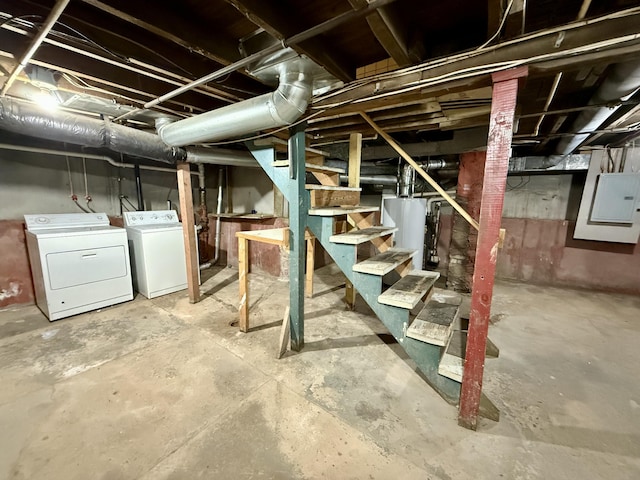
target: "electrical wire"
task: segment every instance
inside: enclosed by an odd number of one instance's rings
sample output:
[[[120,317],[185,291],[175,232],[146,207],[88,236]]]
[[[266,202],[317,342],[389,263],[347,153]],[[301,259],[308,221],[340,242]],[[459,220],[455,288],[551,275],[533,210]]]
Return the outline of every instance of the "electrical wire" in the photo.
[[[366,78],[359,82],[352,82],[346,88],[338,89],[323,95],[319,96],[315,99],[315,103],[326,100],[337,95],[343,94],[355,88],[368,84],[374,84],[389,79],[396,79],[405,75],[416,73],[426,73],[428,70],[470,58],[502,48],[513,45],[515,45],[541,37],[562,32],[567,32],[588,25],[595,24],[614,19],[637,15],[640,13],[640,7],[635,7],[594,18],[574,22],[574,23],[532,33],[515,39],[502,42],[492,46],[488,46],[446,57],[418,65],[416,65]],[[322,106],[313,108],[326,108],[326,104]],[[567,51],[557,53],[562,54]]]
[[[83,212],[88,213],[93,213],[91,212],[83,207],[77,200],[73,200],[73,201]],[[94,213],[96,212],[92,212]]]
[[[498,37],[503,28],[513,4],[515,0],[511,0],[506,8],[506,9],[498,28],[494,34],[486,42],[475,50],[481,50],[491,43],[497,37]]]
[[[507,178],[506,184],[508,192],[509,191],[515,190],[525,186],[530,182],[531,178],[531,176],[527,176],[527,180],[525,183],[523,175],[520,177],[520,181],[517,185],[513,186],[512,187],[509,183],[509,179]]]
[[[133,205],[126,195],[122,195],[121,194],[120,199],[122,205],[122,200],[124,200],[134,209],[132,210],[131,210],[127,207],[126,206],[124,207],[128,210],[126,211],[138,211],[137,207]]]
[[[28,18],[42,18],[42,16],[40,15],[23,15],[19,16],[10,16],[4,20],[0,22],[0,27],[1,29],[4,25],[8,24],[13,21],[20,20]],[[31,22],[26,22],[29,23]]]

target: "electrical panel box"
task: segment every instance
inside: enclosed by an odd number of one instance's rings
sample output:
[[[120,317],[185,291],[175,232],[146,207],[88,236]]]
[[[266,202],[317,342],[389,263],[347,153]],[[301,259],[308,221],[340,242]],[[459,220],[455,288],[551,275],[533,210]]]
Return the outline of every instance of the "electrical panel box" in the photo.
[[[640,173],[602,173],[598,177],[590,218],[591,222],[632,224],[636,211],[640,205]]]

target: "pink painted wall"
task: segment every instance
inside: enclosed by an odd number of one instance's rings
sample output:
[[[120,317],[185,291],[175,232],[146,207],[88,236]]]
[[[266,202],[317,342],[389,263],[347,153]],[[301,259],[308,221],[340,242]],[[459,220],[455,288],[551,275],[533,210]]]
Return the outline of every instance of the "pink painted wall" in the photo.
[[[498,256],[496,271],[497,278],[517,280],[528,283],[583,288],[640,295],[640,244],[632,245],[603,242],[573,240],[574,222],[563,220],[553,220],[514,218],[502,218],[502,227],[506,229],[505,243]],[[441,229],[440,240],[438,244],[441,261],[439,268],[446,272],[450,234],[451,215],[443,215],[441,219]]]
[[[500,278],[514,279],[533,283],[577,287],[634,294],[640,294],[640,244],[633,245],[602,242],[573,240],[574,221],[504,218],[502,225],[506,232],[504,248],[499,252],[496,275]]]
[[[24,222],[20,220],[0,220],[0,308],[12,305],[27,304],[34,303],[34,292],[26,245]]]

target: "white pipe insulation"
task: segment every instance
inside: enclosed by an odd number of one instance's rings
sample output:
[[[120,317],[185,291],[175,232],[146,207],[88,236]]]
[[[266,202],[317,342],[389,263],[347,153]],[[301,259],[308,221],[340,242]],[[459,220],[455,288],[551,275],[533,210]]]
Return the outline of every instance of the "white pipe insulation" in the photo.
[[[584,132],[571,137],[565,137],[558,143],[555,154],[566,155],[570,154],[576,149],[596,130],[613,115],[620,106],[620,102],[625,100],[636,92],[640,87],[640,62],[636,61],[616,64],[589,102],[588,105],[597,105],[610,103],[611,107],[604,107],[597,109],[583,110],[573,123],[571,131]]]

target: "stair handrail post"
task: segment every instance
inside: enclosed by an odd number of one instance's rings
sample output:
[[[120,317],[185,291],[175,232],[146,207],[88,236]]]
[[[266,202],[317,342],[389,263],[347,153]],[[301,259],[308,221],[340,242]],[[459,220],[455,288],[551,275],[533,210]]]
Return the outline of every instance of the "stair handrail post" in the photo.
[[[528,70],[526,66],[495,73],[492,77],[493,85],[491,114],[480,211],[480,226],[476,250],[468,334],[461,390],[458,423],[465,428],[476,430],[481,397],[486,347],[499,242],[502,213],[513,131],[514,119],[519,79],[527,76]]]
[[[291,180],[288,184],[289,191],[287,196],[290,200],[289,207],[289,236],[290,320],[291,350],[300,351],[304,345],[304,313],[305,259],[306,248],[305,243],[305,232],[307,225],[307,218],[310,205],[310,197],[305,188],[306,170],[305,145],[305,122],[291,127],[288,144],[288,150]]]

